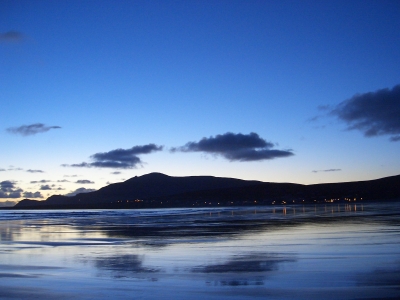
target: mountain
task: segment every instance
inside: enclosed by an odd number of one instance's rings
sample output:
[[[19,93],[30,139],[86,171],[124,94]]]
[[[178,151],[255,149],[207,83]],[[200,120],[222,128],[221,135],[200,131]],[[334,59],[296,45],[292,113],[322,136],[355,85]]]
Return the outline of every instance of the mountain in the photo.
[[[25,199],[16,204],[14,208],[28,209],[61,208],[144,208],[167,207],[219,206],[226,205],[262,205],[276,203],[307,203],[341,201],[379,200],[400,199],[400,175],[367,181],[305,185],[289,183],[275,183],[206,176],[174,177],[159,173],[152,173],[138,177],[135,177],[120,183],[112,184],[93,192],[79,194],[72,196],[53,195],[44,201]]]

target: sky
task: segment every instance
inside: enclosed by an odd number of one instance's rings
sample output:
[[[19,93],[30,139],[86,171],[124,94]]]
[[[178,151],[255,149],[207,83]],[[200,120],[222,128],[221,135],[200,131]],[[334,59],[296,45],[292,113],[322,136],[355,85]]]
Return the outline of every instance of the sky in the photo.
[[[223,0],[161,1],[44,1],[2,0],[0,4],[0,206],[12,205],[24,198],[43,200],[54,194],[68,195],[95,190],[107,185],[152,172],[159,172],[173,176],[207,175],[273,182],[288,182],[306,184],[367,180],[400,174],[400,1],[392,1],[254,1]]]

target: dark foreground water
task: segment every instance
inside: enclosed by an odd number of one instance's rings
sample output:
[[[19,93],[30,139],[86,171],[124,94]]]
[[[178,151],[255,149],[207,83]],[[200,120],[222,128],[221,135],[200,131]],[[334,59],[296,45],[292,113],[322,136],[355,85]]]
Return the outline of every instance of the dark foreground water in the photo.
[[[354,204],[350,205],[290,206],[239,208],[193,209],[55,211],[0,211],[0,299],[222,299],[400,299],[400,204]]]

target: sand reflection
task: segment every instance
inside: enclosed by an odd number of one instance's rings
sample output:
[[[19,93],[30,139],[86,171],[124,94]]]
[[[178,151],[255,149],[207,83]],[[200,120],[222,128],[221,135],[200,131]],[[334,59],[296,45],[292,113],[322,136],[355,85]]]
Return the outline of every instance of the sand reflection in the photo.
[[[235,256],[231,258],[231,259],[221,263],[198,266],[194,267],[191,271],[195,273],[202,273],[207,274],[207,283],[212,283],[215,285],[241,286],[254,285],[263,285],[268,275],[275,271],[279,271],[279,265],[283,263],[292,262],[296,261],[293,258],[272,253],[266,253],[264,254],[251,254]]]
[[[160,272],[159,268],[152,267],[148,267],[144,266],[144,255],[125,254],[123,255],[103,256],[95,258],[94,263],[95,267],[101,270],[106,271],[112,274],[112,277],[119,278],[123,278],[136,277],[140,274],[147,273],[153,273]]]

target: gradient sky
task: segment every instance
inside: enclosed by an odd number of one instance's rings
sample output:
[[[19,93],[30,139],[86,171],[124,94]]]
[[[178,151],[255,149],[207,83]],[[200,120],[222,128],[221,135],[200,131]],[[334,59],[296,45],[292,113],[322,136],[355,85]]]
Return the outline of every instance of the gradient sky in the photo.
[[[400,174],[400,1],[159,1],[4,1],[0,3],[0,97],[1,101],[0,202],[7,206],[25,197],[41,200],[53,194],[67,194],[78,190],[93,189],[152,172],[160,172],[174,176],[209,175],[275,182],[314,183],[365,180]]]

